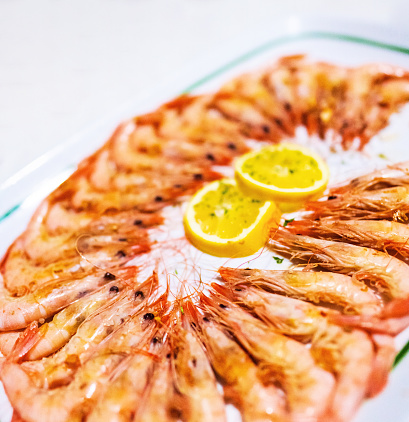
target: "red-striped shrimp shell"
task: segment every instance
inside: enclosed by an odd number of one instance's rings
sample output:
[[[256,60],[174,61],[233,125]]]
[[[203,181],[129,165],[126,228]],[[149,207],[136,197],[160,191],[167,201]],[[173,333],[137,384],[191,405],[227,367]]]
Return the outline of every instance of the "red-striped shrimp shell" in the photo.
[[[309,262],[317,262],[322,267],[331,271],[336,271],[351,275],[357,280],[364,281],[376,286],[381,292],[385,292],[390,298],[406,298],[409,294],[409,266],[402,261],[386,253],[369,248],[357,246],[346,243],[323,240],[305,236],[298,236],[285,229],[278,229],[270,240],[272,248],[289,255],[293,258]]]
[[[346,219],[387,219],[404,222],[408,221],[409,205],[409,186],[399,186],[360,192],[353,191],[335,195],[329,195],[326,200],[322,200],[309,202],[305,205],[306,209],[312,212],[312,218],[331,218],[335,220]]]
[[[258,362],[260,370],[260,375],[265,382],[278,382],[285,391],[292,420],[297,421],[316,421],[325,415],[329,406],[335,384],[333,376],[316,364],[309,350],[302,344],[269,329],[269,327],[246,312],[215,294],[210,297],[202,295],[201,299],[205,309],[217,316],[226,325],[228,329],[240,342],[244,347]]]
[[[177,390],[182,396],[187,407],[185,420],[195,422],[204,420],[221,421],[227,421],[226,416],[223,398],[217,388],[215,376],[203,347],[195,334],[188,326],[183,327],[179,322],[169,334],[172,351],[171,358],[171,362],[175,378],[175,383]]]
[[[409,258],[409,227],[405,224],[393,221],[381,220],[342,220],[322,219],[315,221],[305,219],[291,222],[286,227],[291,233],[306,235],[321,239],[341,240],[350,243],[385,251],[390,250],[397,252],[402,257]]]
[[[370,289],[348,276],[341,274],[327,272],[311,271],[287,270],[284,271],[276,270],[241,269],[224,267],[220,267],[218,271],[220,275],[227,284],[233,286],[238,286],[242,284],[259,286],[265,289],[295,298],[317,303],[327,303],[335,305],[339,307],[345,312],[350,313],[367,314],[372,315],[380,312],[382,305],[382,301]]]
[[[244,287],[231,290],[221,286],[213,286],[222,294],[247,307],[277,332],[303,341],[311,343],[311,352],[315,360],[328,371],[332,372],[336,378],[336,384],[334,393],[332,413],[337,421],[349,421],[364,398],[369,387],[369,379],[374,369],[372,361],[373,351],[372,343],[368,335],[358,330],[351,332],[331,323],[327,316],[335,312],[306,302],[266,292],[253,287]]]
[[[247,353],[240,346],[224,329],[222,325],[198,312],[197,307],[188,301],[184,306],[185,311],[189,317],[191,324],[204,345],[213,369],[223,384],[225,400],[233,404],[240,410],[244,422],[274,422],[290,420],[282,391],[272,384],[264,385],[258,377],[258,368]]]

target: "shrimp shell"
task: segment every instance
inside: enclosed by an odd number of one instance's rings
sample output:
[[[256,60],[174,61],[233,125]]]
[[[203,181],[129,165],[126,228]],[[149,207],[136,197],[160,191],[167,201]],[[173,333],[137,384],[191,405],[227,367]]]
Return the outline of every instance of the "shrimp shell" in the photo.
[[[404,257],[409,259],[409,226],[398,222],[383,220],[342,220],[322,219],[317,221],[305,220],[294,221],[286,226],[291,233],[307,235],[321,239],[325,239],[342,240],[347,242],[380,250],[394,250]]]
[[[347,275],[326,272],[304,271],[299,271],[289,270],[285,271],[246,269],[239,269],[224,267],[220,267],[218,271],[224,281],[233,286],[238,286],[242,284],[259,286],[268,290],[287,295],[291,297],[317,303],[322,302],[337,305],[346,312],[352,312],[366,314],[375,314],[380,312],[382,304],[379,298],[370,290],[363,285]]]
[[[392,298],[406,298],[409,294],[409,266],[398,259],[383,252],[368,248],[347,244],[349,243],[338,242],[316,239],[306,236],[298,236],[285,229],[280,229],[275,233],[274,238],[270,240],[273,249],[287,253],[296,259],[319,262],[319,265],[332,271],[338,271],[346,274],[353,275],[355,279],[369,282],[375,285],[380,291],[384,291]]]
[[[317,420],[326,413],[334,385],[334,379],[332,375],[317,366],[309,350],[305,346],[298,342],[268,329],[267,326],[239,308],[215,296],[208,298],[202,295],[201,298],[207,310],[217,315],[251,355],[259,362],[260,374],[265,382],[279,382],[285,391],[293,420],[300,421],[313,421]]]

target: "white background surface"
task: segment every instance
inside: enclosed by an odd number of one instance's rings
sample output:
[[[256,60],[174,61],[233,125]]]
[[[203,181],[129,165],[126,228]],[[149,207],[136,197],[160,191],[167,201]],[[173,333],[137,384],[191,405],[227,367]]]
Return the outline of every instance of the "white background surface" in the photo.
[[[122,105],[137,98],[154,89],[157,84],[179,73],[190,63],[246,32],[250,34],[284,20],[292,15],[347,19],[378,24],[400,31],[406,31],[409,3],[404,0],[375,1],[367,0],[288,0],[282,1],[266,0],[37,0],[0,0],[0,184],[30,162],[90,124],[108,115]]]

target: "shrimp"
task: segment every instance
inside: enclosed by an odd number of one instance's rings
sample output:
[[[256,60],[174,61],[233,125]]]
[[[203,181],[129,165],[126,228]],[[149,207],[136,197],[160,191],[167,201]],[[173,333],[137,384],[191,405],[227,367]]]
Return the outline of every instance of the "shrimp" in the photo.
[[[326,272],[304,271],[297,271],[291,270],[283,271],[248,269],[239,269],[224,267],[220,267],[218,271],[223,280],[233,286],[238,286],[242,284],[249,285],[254,285],[299,299],[305,300],[316,303],[322,302],[337,305],[345,312],[351,312],[370,315],[379,313],[382,306],[381,300],[370,290],[360,283],[348,276],[340,274]]]
[[[409,185],[409,162],[407,161],[390,165],[382,169],[371,172],[355,178],[342,184],[329,188],[329,195],[344,194],[352,191],[359,192],[374,190],[382,188],[401,186]]]
[[[258,72],[256,73],[248,73],[238,77],[225,84],[218,92],[223,93],[233,94],[249,101],[258,109],[272,121],[274,122],[279,129],[289,136],[294,136],[294,126],[285,108],[269,90],[264,81],[265,72]]]
[[[156,321],[142,318],[132,326],[133,330],[125,332],[112,333],[110,337],[99,345],[83,365],[76,373],[71,383],[49,390],[36,385],[35,381],[24,368],[9,360],[5,362],[2,369],[1,378],[11,402],[23,419],[29,422],[33,422],[38,420],[59,422],[68,421],[82,421],[93,407],[99,395],[104,391],[104,387],[111,377],[113,372],[126,357],[130,350],[140,344],[144,338],[148,337],[154,333]]]
[[[409,295],[409,266],[398,259],[383,252],[369,248],[352,245],[346,243],[315,239],[307,236],[298,236],[293,234],[287,230],[282,229],[277,231],[273,239],[270,240],[272,248],[289,254],[296,259],[319,262],[320,266],[330,270],[352,275],[357,280],[362,281],[366,281],[374,285],[382,292],[384,291],[392,299],[405,298]]]
[[[188,302],[184,307],[195,330],[205,347],[214,371],[221,380],[223,384],[225,399],[239,408],[244,422],[264,422],[268,421],[275,422],[289,420],[285,402],[280,390],[272,384],[266,386],[259,379],[257,366],[241,347],[224,331],[222,326],[206,317],[201,317],[193,304]]]
[[[159,362],[155,363],[153,370],[153,375],[137,410],[133,422],[172,422],[180,421],[183,414],[178,400],[180,397],[176,394],[173,379],[172,369],[169,357],[172,351],[169,348],[166,352],[162,353]]]
[[[307,235],[321,239],[326,239],[343,240],[347,242],[380,250],[393,250],[399,253],[402,257],[409,258],[409,246],[408,242],[409,236],[409,226],[398,222],[383,220],[342,220],[322,219],[316,221],[304,220],[294,221],[286,226],[289,231],[296,234]]]
[[[131,267],[117,271],[117,276],[110,273],[105,275],[114,280],[94,293],[79,300],[54,316],[53,320],[41,326],[38,333],[38,341],[32,347],[25,357],[28,360],[35,360],[47,356],[56,351],[66,344],[71,337],[77,332],[79,326],[91,315],[96,311],[104,306],[108,306],[112,302],[116,303],[116,299],[123,290],[133,290],[129,293],[133,295],[136,288],[141,291],[149,289],[155,289],[155,279],[149,279],[144,283],[135,287],[133,282],[128,285],[128,280],[123,278]],[[143,299],[138,297],[134,304],[137,305],[139,299],[141,302]]]
[[[379,394],[385,387],[396,356],[396,350],[393,337],[382,334],[375,334],[371,336],[375,346],[375,356],[373,364],[373,369],[368,386],[367,397],[373,397]]]
[[[205,352],[194,333],[188,328],[189,326],[178,321],[170,334],[170,344],[172,352],[171,361],[175,376],[175,384],[178,391],[184,398],[187,404],[189,410],[188,415],[185,420],[195,422],[206,420],[217,421],[226,421],[226,417],[223,399],[217,388],[215,377]]]
[[[114,245],[106,250],[97,251],[94,255],[88,254],[84,248],[84,257],[88,255],[87,259],[82,259],[81,255],[77,253],[75,256],[68,257],[42,265],[38,265],[28,258],[24,250],[16,243],[11,246],[0,264],[0,270],[3,277],[4,285],[11,294],[17,296],[22,296],[34,291],[45,284],[58,280],[66,279],[76,277],[80,280],[86,274],[93,271],[96,266],[102,267],[108,270],[124,265],[141,252],[146,252],[149,248],[147,244],[137,245],[133,250],[127,249],[131,252],[127,255],[123,248],[124,245],[118,244]],[[83,245],[82,240],[79,244],[80,248]]]
[[[156,333],[151,342],[148,341],[144,349],[130,354],[116,369],[104,393],[102,393],[96,405],[89,415],[86,420],[90,422],[98,422],[102,421],[117,422],[126,422],[132,420],[137,410],[138,404],[144,399],[145,390],[149,387],[155,363],[159,356],[161,350],[158,346],[162,340]]]
[[[15,298],[4,294],[0,301],[1,305],[0,318],[0,331],[16,330],[28,326],[31,322],[48,318],[57,312],[99,288],[110,281],[110,278],[105,276],[105,272],[100,270],[96,270],[91,273],[80,278],[53,281],[39,287],[36,291],[25,296]],[[125,271],[134,273],[135,269],[131,268]]]
[[[155,316],[153,312],[147,312],[147,308],[162,315],[164,306],[165,294],[160,297],[148,307],[146,302],[156,285],[155,276],[141,285],[133,289],[126,290],[113,301],[88,317],[79,327],[77,331],[66,344],[55,354],[40,361],[27,362],[26,366],[42,374],[43,383],[50,386],[59,385],[70,381],[75,371],[90,355],[95,347],[114,332],[121,330],[127,330],[132,326],[134,330],[139,326],[142,316],[148,314],[146,321]],[[35,349],[42,339],[38,340],[38,336],[34,336],[31,347]],[[31,351],[28,346],[28,355]]]
[[[249,138],[258,139],[267,139],[277,143],[283,137],[284,133],[283,129],[278,125],[276,121],[272,121],[260,111],[247,99],[226,92],[222,92],[215,95],[214,100],[214,106],[226,117],[236,122],[242,133]]]
[[[257,315],[260,319],[273,326],[276,331],[289,336],[306,343],[311,341],[317,332],[325,331],[327,324],[327,318],[328,314],[338,314],[336,311],[314,305],[305,301],[267,292],[255,287],[239,285],[232,289],[217,285],[213,287],[220,293],[234,302],[243,305]]]
[[[317,201],[307,202],[305,206],[306,210],[312,211],[312,219],[328,217],[334,219],[387,219],[404,222],[408,221],[409,205],[409,186],[399,186],[381,189],[359,192],[353,190],[339,195],[329,195],[326,201],[321,200]]]
[[[334,323],[345,326],[361,328],[372,333],[379,334],[386,334],[391,336],[395,336],[401,332],[409,326],[409,316],[408,314],[409,298],[403,299],[395,299],[386,304],[379,314],[375,316],[361,315],[348,315],[332,314],[328,316]]]
[[[118,355],[100,356],[86,364],[72,383],[67,386],[49,390],[38,388],[28,374],[21,366],[12,362],[5,362],[2,367],[1,378],[10,402],[26,422],[36,422],[40,420],[46,422],[81,421],[88,411],[88,407],[103,386],[108,380],[111,373],[124,357]]]
[[[326,314],[333,312],[302,301],[272,294],[250,287],[231,291],[220,286],[215,286],[220,293],[232,297],[242,303],[268,324],[273,326],[275,331],[311,343],[311,353],[315,360],[328,371],[332,372],[335,376],[337,381],[334,393],[332,410],[337,421],[346,421],[350,420],[365,396],[369,385],[369,379],[373,370],[372,360],[373,352],[372,342],[367,334],[357,330],[349,332],[338,326],[331,324]]]
[[[267,326],[244,311],[217,296],[207,297],[201,294],[201,300],[205,309],[219,317],[250,354],[258,361],[260,369],[264,382],[274,382],[278,381],[286,393],[292,419],[296,421],[312,421],[319,420],[327,411],[334,386],[334,378],[330,373],[317,366],[309,350],[303,344],[270,330]]]

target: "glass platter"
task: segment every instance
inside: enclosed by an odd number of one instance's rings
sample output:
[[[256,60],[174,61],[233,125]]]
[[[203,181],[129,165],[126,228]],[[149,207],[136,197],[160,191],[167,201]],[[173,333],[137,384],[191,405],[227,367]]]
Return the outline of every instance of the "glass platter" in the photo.
[[[44,197],[69,176],[79,161],[105,142],[120,121],[132,116],[146,112],[184,92],[195,94],[211,92],[218,88],[222,83],[243,72],[264,67],[284,55],[302,53],[314,60],[322,60],[337,64],[354,66],[366,63],[389,63],[409,69],[409,45],[405,47],[405,36],[379,28],[338,21],[326,22],[293,18],[282,24],[263,29],[257,28],[251,33],[243,34],[243,38],[224,45],[210,55],[193,64],[175,80],[168,81],[156,88],[149,97],[139,99],[126,105],[37,160],[0,186],[0,255],[4,253],[9,245],[24,229],[36,207]],[[297,131],[297,141],[316,147],[329,163],[331,171],[331,182],[340,181],[388,164],[409,159],[409,106],[405,106],[399,114],[393,115],[387,128],[375,136],[363,152],[331,152],[326,144],[315,139],[309,139],[303,130]],[[397,349],[401,350],[398,363],[392,372],[388,386],[381,395],[364,403],[353,422],[383,421],[388,419],[398,422],[409,422],[409,385],[407,381],[409,374],[409,358],[405,358],[409,336],[409,329],[396,338]],[[12,410],[2,389],[0,395],[0,422],[9,422]],[[227,262],[203,254],[199,262],[202,267],[213,268]],[[252,265],[284,269],[286,264],[278,266],[269,256],[265,256]],[[230,421],[241,420],[235,412],[229,410]],[[243,260],[230,260],[228,265],[239,265]]]

